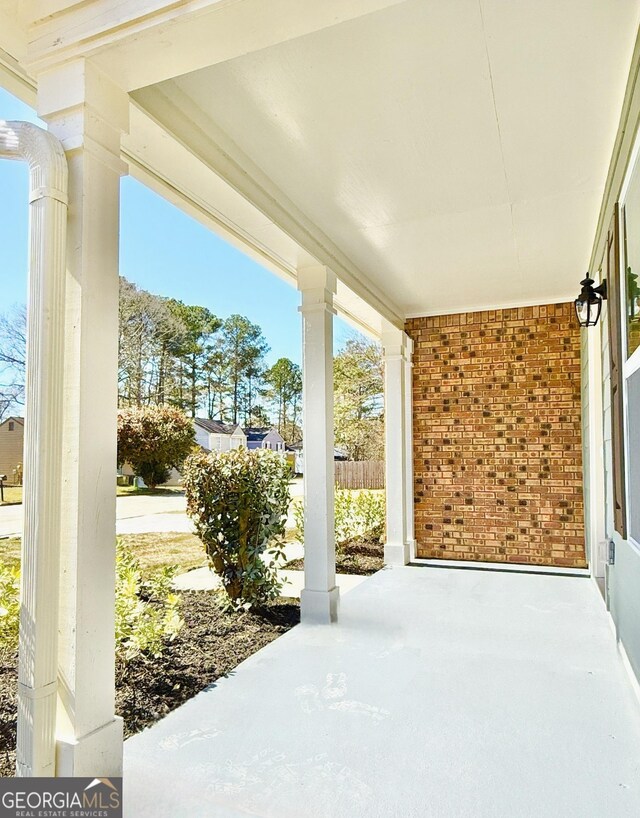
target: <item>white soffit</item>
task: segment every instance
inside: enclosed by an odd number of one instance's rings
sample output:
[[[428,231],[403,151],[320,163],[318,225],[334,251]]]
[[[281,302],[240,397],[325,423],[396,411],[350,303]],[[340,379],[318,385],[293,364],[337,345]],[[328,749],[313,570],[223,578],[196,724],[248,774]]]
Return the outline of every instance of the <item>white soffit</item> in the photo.
[[[638,0],[540,0],[536,3],[507,0],[457,0],[445,3],[408,0],[402,4],[163,83],[159,88],[169,101],[187,98],[305,214],[373,283],[408,315],[446,312],[506,304],[562,301],[572,297],[588,261],[638,23]],[[188,144],[188,132],[179,135]]]
[[[296,287],[296,268],[318,263],[278,227],[144,113],[135,104],[130,109],[130,133],[123,139],[123,158],[128,162],[130,174],[138,180],[237,247],[270,271]],[[377,338],[381,331],[381,318],[375,310],[342,282],[338,282],[336,306],[339,315],[359,330]]]

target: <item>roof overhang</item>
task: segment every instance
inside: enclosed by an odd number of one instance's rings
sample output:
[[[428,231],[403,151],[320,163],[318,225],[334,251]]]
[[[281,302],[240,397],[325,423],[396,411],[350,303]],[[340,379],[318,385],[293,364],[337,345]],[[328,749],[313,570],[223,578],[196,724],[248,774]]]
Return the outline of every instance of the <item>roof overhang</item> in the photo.
[[[322,4],[294,0],[237,0],[194,0],[182,4],[137,0],[114,12],[111,4],[34,0],[26,29],[10,15],[16,0],[0,0],[0,10],[14,27],[0,29],[0,71],[24,97],[32,94],[34,74],[63,60],[87,56],[132,94],[131,131],[122,148],[132,174],[293,284],[297,269],[315,261],[331,267],[339,278],[338,305],[342,315],[370,333],[379,334],[384,320],[399,327],[408,316],[568,300],[587,267],[603,201],[616,184],[607,174],[638,26],[639,0],[559,0],[510,4],[493,0],[426,3],[421,0],[330,0]]]

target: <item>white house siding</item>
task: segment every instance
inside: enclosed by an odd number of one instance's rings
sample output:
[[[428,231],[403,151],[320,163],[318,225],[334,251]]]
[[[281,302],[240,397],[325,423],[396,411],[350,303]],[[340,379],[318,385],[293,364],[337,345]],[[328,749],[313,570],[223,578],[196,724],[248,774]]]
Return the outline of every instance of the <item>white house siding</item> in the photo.
[[[243,434],[234,434],[230,438],[230,449],[247,448],[247,437]]]
[[[247,438],[238,426],[231,435],[217,432],[211,432],[195,423],[196,441],[199,445],[208,450],[218,452],[223,452],[238,448],[247,448]]]
[[[201,446],[206,449],[210,449],[209,433],[204,429],[196,424],[194,424],[195,428],[196,440],[197,444]]]
[[[255,449],[264,448],[279,452],[284,453],[285,449],[285,441],[276,430],[270,430],[262,440],[248,441],[247,445],[249,449]]]
[[[209,449],[214,452],[219,452],[228,451],[230,447],[228,435],[215,434],[211,433],[209,436]]]
[[[640,680],[640,554],[637,549],[619,535],[614,529],[611,408],[609,348],[608,333],[603,330],[602,360],[603,414],[604,440],[606,527],[607,540],[613,540],[615,547],[615,564],[607,566],[606,578],[607,596],[607,604],[614,622],[617,636],[628,657],[630,663],[636,675]],[[606,323],[606,311],[602,318]]]
[[[24,427],[22,421],[15,418],[7,418],[0,426],[0,473],[7,476],[8,482],[12,482],[14,478],[14,472],[18,465],[23,463]],[[10,432],[10,424],[14,425]]]

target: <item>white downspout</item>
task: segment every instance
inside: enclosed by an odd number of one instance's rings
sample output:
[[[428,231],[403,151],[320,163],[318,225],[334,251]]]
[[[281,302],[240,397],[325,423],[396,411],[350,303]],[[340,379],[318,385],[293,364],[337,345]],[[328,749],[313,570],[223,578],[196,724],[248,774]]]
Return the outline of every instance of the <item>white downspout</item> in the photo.
[[[30,235],[28,317],[27,332],[23,511],[24,521],[22,545],[18,697],[17,776],[54,776],[55,772],[60,525],[60,501],[62,477],[62,425],[64,353],[63,343],[67,208],[67,162],[60,142],[46,131],[30,123],[0,120],[0,157],[28,162],[30,178]]]

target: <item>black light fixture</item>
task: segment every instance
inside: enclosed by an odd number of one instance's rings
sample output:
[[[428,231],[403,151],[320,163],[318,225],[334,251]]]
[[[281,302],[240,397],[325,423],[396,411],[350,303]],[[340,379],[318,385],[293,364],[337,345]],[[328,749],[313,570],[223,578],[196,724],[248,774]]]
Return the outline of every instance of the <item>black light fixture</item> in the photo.
[[[606,280],[596,287],[593,286],[594,280],[587,275],[581,283],[582,288],[578,297],[574,302],[577,320],[580,326],[585,327],[595,326],[599,319],[602,307],[602,302],[607,299],[607,285]]]

